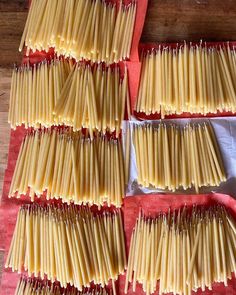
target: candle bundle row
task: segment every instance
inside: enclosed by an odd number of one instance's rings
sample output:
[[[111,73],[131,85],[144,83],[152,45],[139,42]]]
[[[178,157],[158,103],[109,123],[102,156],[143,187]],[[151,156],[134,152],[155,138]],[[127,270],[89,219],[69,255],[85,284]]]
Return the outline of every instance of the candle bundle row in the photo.
[[[83,127],[88,128],[92,132],[94,129],[104,131],[116,131],[117,136],[119,134],[126,107],[129,113],[130,110],[127,71],[126,67],[122,79],[119,66],[114,66],[108,67],[103,64],[95,64],[92,66],[82,63],[78,63],[73,66],[71,62],[56,59],[48,63],[47,60],[31,68],[28,64],[13,70],[10,98],[10,103],[9,116],[8,120],[12,128],[23,124],[27,127],[48,127],[54,125],[67,125],[72,126],[74,131],[79,130]]]
[[[182,128],[176,125],[160,123],[157,127],[150,124],[144,125],[133,125],[133,139],[135,150],[138,178],[138,183],[145,187],[152,186],[156,188],[165,189],[172,191],[182,188],[185,190],[194,187],[198,194],[199,188],[203,186],[219,186],[221,182],[226,181],[226,176],[220,150],[211,124],[189,124]]]
[[[111,294],[113,293],[109,292],[104,288],[99,287],[97,286],[94,288],[86,288],[82,291],[78,291],[77,289],[73,287],[62,288],[61,289],[59,285],[55,283],[53,284],[48,281],[44,281],[40,280],[37,278],[30,278],[28,279],[22,276],[18,283],[15,293],[15,295],[29,295],[27,294],[36,295],[106,295]]]
[[[113,2],[98,0],[75,0],[71,1],[57,0],[32,0],[28,16],[19,49],[21,51],[25,43],[28,54],[30,49],[34,51],[39,50],[44,50],[48,51],[50,47],[53,47],[57,53],[77,59],[75,60],[86,59],[101,62],[113,63],[124,59],[129,58],[130,54],[134,27],[136,12],[136,2],[132,1],[127,6],[121,1]]]
[[[27,194],[28,190],[32,201],[34,200],[35,194],[39,197],[45,192],[47,199],[60,198],[65,202],[84,203],[102,205],[105,201],[109,206],[112,204],[120,208],[125,191],[125,177],[123,153],[120,139],[109,138],[98,134],[93,138],[79,132],[74,133],[70,130],[47,129],[42,131],[36,131],[28,132],[21,146],[16,165],[10,189],[9,196],[15,196],[20,197],[21,194]]]
[[[119,133],[125,112],[125,105],[129,110],[129,97],[127,71],[126,67],[122,80],[119,66],[106,67],[105,65],[101,64],[92,66],[78,63],[73,72],[68,78],[65,84],[54,110],[56,121],[73,127],[74,131],[79,130],[83,127],[92,130],[96,129],[105,132],[107,131]]]
[[[39,127],[41,125],[45,126],[50,126],[56,123],[53,115],[53,111],[62,89],[73,66],[72,63],[61,59],[55,59],[49,62],[45,61],[36,65],[35,63],[33,67],[26,65],[13,69],[10,97],[10,104],[8,121],[14,129],[18,126],[23,124],[27,127]]]
[[[225,47],[217,47],[195,46],[185,44],[174,49],[170,47],[160,47],[142,54],[142,64],[141,79],[138,97],[136,107],[136,112],[143,112],[148,115],[160,112],[162,119],[167,115],[177,114],[181,114],[185,112],[193,114],[198,113],[204,115],[210,113],[225,112],[236,112],[236,53],[235,48]]]
[[[157,285],[157,281],[159,281],[159,294],[174,292],[174,294],[191,294],[192,290],[196,292],[200,287],[204,292],[207,287],[211,290],[214,282],[223,282],[227,287],[227,280],[232,278],[232,272],[236,273],[236,223],[224,207],[216,206],[207,209],[200,207],[194,207],[188,212],[187,208],[172,213],[162,214],[153,219],[144,217],[140,215],[132,233],[126,278],[125,293],[127,293],[129,282],[132,282],[133,293],[136,291],[136,282],[141,283],[146,294],[152,294],[156,291]]]
[[[31,205],[29,206],[22,206],[19,211],[13,236],[5,266],[20,273],[23,269],[28,272],[28,275],[40,276],[42,279],[46,274],[48,279],[54,282],[55,280],[59,281],[61,286],[66,288],[67,284],[74,285],[80,292],[85,287],[89,287],[92,281],[96,284],[100,284],[103,288],[111,279],[114,283],[120,273],[123,273],[126,266],[126,258],[123,227],[121,214],[120,210],[116,211],[99,213],[94,213],[87,207],[79,207],[74,205],[68,206],[62,206],[51,205],[44,207],[37,205]]]

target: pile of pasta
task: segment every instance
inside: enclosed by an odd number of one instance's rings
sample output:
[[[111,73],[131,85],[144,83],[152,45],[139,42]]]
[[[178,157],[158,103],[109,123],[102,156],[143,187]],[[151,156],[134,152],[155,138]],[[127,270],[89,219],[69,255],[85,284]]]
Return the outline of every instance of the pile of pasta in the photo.
[[[51,47],[55,48],[56,53],[71,57],[77,60],[84,59],[101,62],[113,63],[124,59],[128,59],[130,55],[136,12],[136,1],[132,1],[127,6],[123,1],[81,0],[68,1],[60,0],[32,0],[28,16],[19,49],[21,52],[25,43],[28,55],[31,48],[33,51],[40,50],[48,51]]]
[[[227,280],[232,278],[232,272],[236,273],[236,224],[232,217],[223,206],[218,205],[207,208],[194,206],[191,211],[185,207],[181,210],[176,211],[165,214],[160,213],[156,218],[145,217],[140,214],[132,233],[126,277],[125,293],[127,293],[129,282],[132,282],[132,288],[134,293],[136,290],[136,282],[142,284],[143,290],[148,294],[152,294],[156,291],[157,285],[157,281],[159,281],[159,294],[174,292],[174,294],[191,294],[192,290],[196,292],[200,287],[204,292],[207,287],[210,291],[214,282],[223,282],[227,287]]]
[[[119,134],[125,113],[125,106],[127,105],[128,112],[130,112],[127,68],[125,67],[123,78],[121,79],[120,69],[119,65],[107,66],[103,64],[95,64],[92,66],[82,63],[77,63],[72,73],[68,78],[55,107],[54,112],[56,120],[62,124],[72,126],[74,131],[79,130],[83,127],[89,129],[91,133],[95,130],[103,131],[104,134],[107,131],[111,132],[116,131],[117,136]]]
[[[204,115],[211,113],[215,114],[218,112],[236,112],[236,49],[229,46],[216,46],[192,45],[188,46],[185,42],[184,46],[180,46],[176,48],[169,46],[160,46],[155,49],[143,52],[142,57],[142,64],[140,88],[135,109],[138,112],[143,112],[148,115],[160,112],[162,119],[167,115],[187,113],[194,114],[196,113]]]
[[[80,292],[85,287],[89,287],[92,281],[96,284],[101,284],[102,288],[107,285],[111,279],[114,287],[119,274],[123,273],[126,267],[126,256],[122,218],[120,210],[113,210],[93,213],[88,207],[79,207],[74,205],[66,206],[54,205],[40,206],[35,204],[33,205],[25,205],[20,208],[17,219],[15,228],[5,266],[21,273],[23,269],[28,272],[28,275],[40,276],[43,280],[45,274],[53,282],[56,280],[60,282],[61,287],[67,288],[67,284],[75,286]]]
[[[106,201],[108,206],[113,205],[121,207],[123,197],[125,193],[125,167],[121,141],[122,140],[98,134],[92,139],[87,133],[77,132],[73,132],[69,129],[59,129],[55,128],[35,131],[29,131],[26,135],[22,143],[19,153],[13,176],[9,193],[9,197],[19,197],[28,193],[33,202],[36,194],[39,198],[45,192],[47,199],[60,198],[65,202],[69,203],[72,201],[77,204],[86,203],[90,204],[103,205]]]
[[[67,78],[73,67],[72,62],[60,58],[56,58],[50,61],[44,61],[33,66],[26,64],[13,70],[11,86],[8,122],[13,129],[23,124],[27,127],[33,127],[37,128],[41,125],[47,127],[57,123],[53,115],[53,111]]]
[[[21,278],[18,283],[15,293],[15,295],[29,295],[27,294],[36,295],[106,295],[110,294],[111,295],[112,293],[111,291],[109,292],[104,288],[97,286],[94,288],[86,288],[81,291],[79,291],[74,287],[69,286],[66,288],[62,288],[56,283],[53,284],[48,281],[43,281],[37,278],[31,278],[21,277]]]
[[[185,190],[193,187],[198,194],[199,188],[203,186],[219,186],[221,182],[226,181],[226,175],[219,147],[212,127],[210,123],[192,124],[188,124],[183,127],[176,125],[161,122],[159,125],[147,124],[133,124],[133,142],[135,150],[138,178],[138,183],[145,187],[153,187],[165,190],[175,191],[181,188]]]

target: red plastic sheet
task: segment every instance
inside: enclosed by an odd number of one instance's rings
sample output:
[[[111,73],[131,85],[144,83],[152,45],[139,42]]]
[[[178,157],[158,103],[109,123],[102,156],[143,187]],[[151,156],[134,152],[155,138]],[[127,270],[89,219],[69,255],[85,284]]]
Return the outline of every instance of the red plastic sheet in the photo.
[[[144,24],[147,8],[148,0],[138,0],[136,1],[137,5],[137,8],[135,24],[133,36],[131,51],[130,57],[130,61],[134,62],[138,62],[139,60],[139,43],[141,36]]]

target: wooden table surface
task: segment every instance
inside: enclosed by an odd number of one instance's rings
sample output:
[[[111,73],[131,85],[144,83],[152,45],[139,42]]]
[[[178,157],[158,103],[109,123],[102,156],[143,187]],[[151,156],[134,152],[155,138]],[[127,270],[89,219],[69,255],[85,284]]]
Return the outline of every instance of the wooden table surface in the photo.
[[[224,41],[231,40],[236,40],[236,0],[149,0],[148,9],[142,36],[142,42],[169,41],[187,40],[197,41],[201,39],[206,40],[220,40]],[[21,56],[18,51],[19,44],[24,25],[27,15],[27,6],[28,0],[0,0],[0,55],[0,67],[11,67],[13,63],[21,61]]]
[[[222,40],[220,41],[236,40],[236,0],[149,0],[148,9],[142,36],[142,42],[168,41],[168,42],[181,40],[192,41],[197,41],[201,39],[211,41]],[[27,6],[28,0],[0,0],[0,198],[1,196],[2,183],[6,165],[10,130],[7,120],[8,107],[9,103],[10,79],[12,66],[14,62],[19,63],[21,60],[21,54],[17,51],[27,15]],[[1,266],[3,254],[0,248],[0,264]]]

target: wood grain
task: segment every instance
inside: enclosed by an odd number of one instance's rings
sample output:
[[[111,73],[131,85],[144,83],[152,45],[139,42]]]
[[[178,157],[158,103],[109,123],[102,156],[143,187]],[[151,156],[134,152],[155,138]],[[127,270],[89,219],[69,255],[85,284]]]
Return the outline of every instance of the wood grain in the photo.
[[[1,201],[2,189],[3,183],[6,166],[7,166],[8,152],[10,133],[10,127],[7,121],[9,104],[10,85],[11,81],[11,70],[9,69],[0,68],[0,150],[1,148],[0,157],[0,199]]]
[[[23,11],[27,12],[28,8],[28,5],[29,1],[25,0],[0,0],[0,12],[19,12]]]
[[[222,1],[216,0],[149,0],[149,3],[142,38],[142,42],[169,42],[182,40],[191,41],[197,41],[201,39],[211,41],[215,41],[219,40],[224,41],[236,40],[236,0],[226,0]]]
[[[184,40],[191,41],[197,41],[201,39],[210,41],[219,40],[225,41],[230,40],[236,40],[236,0],[149,0],[148,9],[141,41],[143,42],[174,41]],[[0,23],[0,67],[11,67],[14,61],[20,63],[21,57],[18,51],[19,43],[27,15],[28,0],[0,0],[0,10],[1,14]]]
[[[0,42],[0,67],[12,67],[14,62],[20,63],[22,56],[18,50],[20,41],[27,15],[27,12],[19,12],[0,12],[1,15],[0,20],[0,37],[1,35]]]

